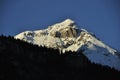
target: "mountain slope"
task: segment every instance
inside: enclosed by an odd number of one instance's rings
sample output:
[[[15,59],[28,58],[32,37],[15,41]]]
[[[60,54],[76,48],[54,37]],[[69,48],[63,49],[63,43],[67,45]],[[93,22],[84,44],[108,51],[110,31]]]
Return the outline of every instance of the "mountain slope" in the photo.
[[[58,49],[49,48],[43,47],[39,47],[36,45],[30,44],[26,42],[19,40],[17,40],[12,37],[10,37],[0,36],[0,80],[115,80],[120,80],[120,72],[119,72],[116,70],[110,68],[110,67],[98,65],[98,64],[91,63],[87,58],[81,51],[77,52],[72,52],[70,51],[65,54],[60,54]]]
[[[63,52],[65,53],[67,51],[79,51],[83,50],[84,55],[86,55],[91,62],[94,62],[99,64],[106,65],[110,67],[114,68],[118,70],[120,70],[120,54],[114,49],[113,49],[106,45],[96,37],[95,36],[93,33],[91,33],[84,29],[79,29],[75,22],[74,21],[70,19],[66,19],[66,20],[60,23],[55,24],[51,26],[50,26],[46,29],[34,31],[26,31],[19,34],[15,36],[16,39],[20,39],[30,43],[39,45],[40,46],[45,46],[49,48],[53,48],[58,49]]]

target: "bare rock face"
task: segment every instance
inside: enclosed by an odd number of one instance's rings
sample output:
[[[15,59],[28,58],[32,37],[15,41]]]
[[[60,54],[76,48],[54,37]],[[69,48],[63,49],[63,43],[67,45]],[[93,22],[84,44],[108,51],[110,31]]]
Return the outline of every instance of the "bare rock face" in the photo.
[[[51,32],[50,35],[51,36],[60,38],[61,34],[59,31],[54,31],[56,32]]]
[[[75,22],[70,19],[68,19],[66,20],[61,23],[56,24],[52,26],[51,25],[50,31],[50,35],[54,37],[64,38],[69,37],[74,38],[72,37],[77,37],[77,28],[75,24]]]
[[[77,30],[73,28],[69,28],[66,30],[62,30],[58,31],[62,34],[61,35],[60,37],[62,38],[69,37],[73,38],[71,37],[77,37]]]
[[[51,31],[50,36],[56,37],[63,38],[69,37],[71,38],[75,37],[73,38],[77,37],[77,30],[74,28],[70,28],[69,26],[66,30],[64,29],[59,30],[59,31],[52,32]]]

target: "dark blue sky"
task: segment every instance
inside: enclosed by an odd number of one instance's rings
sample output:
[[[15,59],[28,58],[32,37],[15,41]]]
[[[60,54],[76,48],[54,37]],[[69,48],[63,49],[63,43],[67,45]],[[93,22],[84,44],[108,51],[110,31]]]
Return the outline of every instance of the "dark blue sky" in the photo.
[[[60,22],[67,18],[69,18],[75,20],[78,25],[82,28],[84,28],[91,32],[95,33],[97,37],[101,39],[104,42],[112,47],[120,50],[120,36],[119,38],[120,32],[120,1],[118,0],[0,0],[0,34],[11,35],[13,36],[17,34],[26,30],[35,30],[39,29],[44,28],[57,22]]]

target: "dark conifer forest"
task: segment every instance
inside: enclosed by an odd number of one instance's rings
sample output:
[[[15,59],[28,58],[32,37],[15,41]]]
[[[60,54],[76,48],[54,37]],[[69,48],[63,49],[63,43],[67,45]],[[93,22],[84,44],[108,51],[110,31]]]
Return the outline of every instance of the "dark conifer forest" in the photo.
[[[7,37],[2,35],[0,37],[0,80],[120,80],[120,72],[116,70],[106,66],[103,66],[99,64],[92,63],[88,60],[86,56],[83,55],[82,51],[78,52],[72,52],[70,51],[63,54],[62,52],[60,55],[59,51],[60,50],[43,47],[39,47],[36,45],[31,44],[20,40],[17,40],[10,36]]]

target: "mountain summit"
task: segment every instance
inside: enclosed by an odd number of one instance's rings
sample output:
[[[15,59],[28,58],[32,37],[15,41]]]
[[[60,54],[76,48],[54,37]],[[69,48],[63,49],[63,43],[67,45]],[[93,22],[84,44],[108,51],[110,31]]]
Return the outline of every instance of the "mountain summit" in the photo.
[[[24,40],[24,41],[41,46],[45,46],[49,48],[53,48],[58,49],[64,53],[66,52],[64,51],[78,51],[82,50],[85,56],[92,62],[97,63],[103,65],[110,66],[108,67],[114,68],[118,70],[120,70],[120,54],[114,49],[108,46],[101,41],[92,33],[91,33],[84,29],[79,29],[75,22],[74,21],[70,19],[66,19],[66,20],[60,23],[55,24],[50,26],[46,29],[33,31],[26,31],[19,34],[14,37],[17,39]]]

